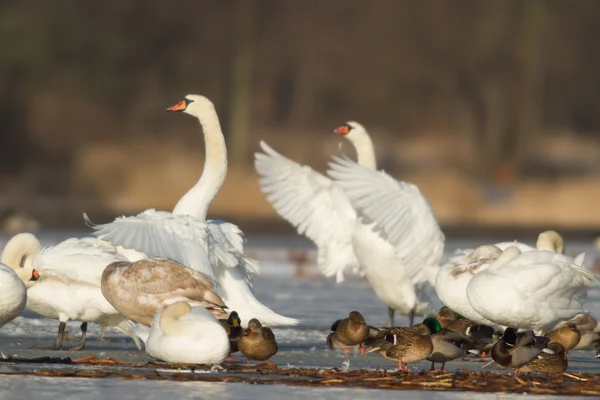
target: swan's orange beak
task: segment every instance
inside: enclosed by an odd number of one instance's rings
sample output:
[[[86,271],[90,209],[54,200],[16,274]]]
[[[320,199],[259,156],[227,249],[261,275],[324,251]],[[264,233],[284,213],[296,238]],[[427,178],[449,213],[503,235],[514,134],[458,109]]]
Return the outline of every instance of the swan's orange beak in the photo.
[[[34,281],[39,279],[39,275],[40,276],[38,271],[34,269],[32,273],[32,278],[30,279]]]
[[[185,101],[183,100],[178,103],[168,108],[167,107],[167,111],[182,111],[186,109],[187,105]]]
[[[334,133],[345,135],[349,133],[349,126],[347,125],[343,125],[339,127],[335,129],[334,128]]]

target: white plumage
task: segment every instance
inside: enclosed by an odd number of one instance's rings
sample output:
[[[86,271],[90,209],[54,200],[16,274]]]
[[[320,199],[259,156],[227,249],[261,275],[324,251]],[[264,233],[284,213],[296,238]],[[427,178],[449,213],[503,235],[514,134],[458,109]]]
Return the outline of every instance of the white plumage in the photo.
[[[172,363],[209,364],[220,364],[228,355],[230,350],[229,339],[224,329],[214,316],[203,307],[191,307],[187,302],[179,302],[165,308],[161,313],[156,315],[150,329],[143,326],[137,326],[136,331],[140,337],[144,339],[147,352],[152,357]]]
[[[15,272],[12,268],[4,264],[0,264],[0,328],[17,317],[25,307],[27,300],[27,290],[24,282],[30,281],[34,269],[26,268],[20,268],[21,271]],[[17,272],[23,273],[20,277]]]
[[[467,297],[474,310],[484,317],[500,325],[533,330],[539,334],[547,333],[559,322],[584,312],[583,305],[587,296],[587,290],[597,284],[597,278],[589,271],[576,264],[572,257],[545,250],[534,250],[522,253],[515,247],[509,247],[501,253],[493,264],[473,277],[467,287]]]

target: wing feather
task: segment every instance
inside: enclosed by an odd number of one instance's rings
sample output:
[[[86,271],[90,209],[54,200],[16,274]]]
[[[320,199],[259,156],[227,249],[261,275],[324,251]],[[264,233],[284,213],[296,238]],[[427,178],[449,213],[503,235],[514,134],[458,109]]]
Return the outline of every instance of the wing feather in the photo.
[[[346,158],[334,157],[334,161],[330,163],[329,175],[333,178],[337,186],[341,187],[354,208],[365,223],[374,223],[375,232],[394,246],[396,254],[406,268],[406,272],[414,281],[424,279],[428,280],[435,275],[430,269],[436,268],[443,253],[444,236],[429,204],[416,186],[405,182],[398,181],[382,171],[370,170]]]
[[[319,267],[326,276],[336,276],[337,281],[343,281],[343,272],[348,270],[357,271],[359,264],[352,247],[352,233],[355,225],[356,215],[342,190],[334,184],[330,179],[306,166],[302,166],[286,158],[261,141],[260,145],[264,153],[255,153],[255,168],[261,177],[259,181],[263,192],[276,211],[296,228],[300,234],[304,234],[315,243],[319,251]]]

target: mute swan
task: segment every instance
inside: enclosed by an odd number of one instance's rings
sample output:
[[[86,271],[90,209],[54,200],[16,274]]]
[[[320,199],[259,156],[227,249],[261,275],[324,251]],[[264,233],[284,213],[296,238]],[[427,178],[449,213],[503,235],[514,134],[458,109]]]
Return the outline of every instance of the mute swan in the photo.
[[[477,323],[490,326],[499,331],[504,331],[503,327],[483,317],[473,309],[467,297],[467,286],[474,276],[489,267],[490,263],[494,261],[503,250],[511,246],[515,246],[522,252],[535,250],[535,248],[515,241],[516,242],[504,242],[493,245],[485,245],[478,248],[460,251],[459,255],[453,257],[441,266],[436,276],[435,287],[438,296],[443,303],[463,316]],[[538,237],[536,247],[541,250],[563,252],[563,239],[559,234],[553,231],[544,231]]]
[[[218,292],[230,309],[237,311],[244,322],[254,317],[272,326],[281,325],[295,325],[300,322],[296,319],[288,318],[274,312],[259,302],[254,295],[252,274],[258,274],[258,263],[243,253],[243,235],[237,226],[223,221],[205,220],[209,205],[225,179],[227,168],[227,158],[225,142],[217,114],[211,101],[205,97],[197,95],[187,95],[182,101],[166,110],[183,112],[198,118],[203,128],[206,148],[206,157],[204,171],[198,182],[178,202],[172,213],[147,210],[136,216],[117,218],[114,222],[96,226],[84,215],[88,225],[96,230],[95,234],[110,243],[143,252],[152,257],[166,257],[204,274],[215,281]]]
[[[4,264],[0,264],[0,328],[17,317],[25,307],[27,300],[27,285],[30,285],[39,278],[39,272],[30,268],[20,268],[16,271]]]
[[[394,310],[408,315],[411,326],[415,314],[424,314],[431,311],[430,303],[436,301],[433,284],[439,261],[443,253],[444,237],[428,202],[414,185],[396,180],[384,172],[365,167],[346,158],[334,157],[334,162],[330,163],[329,175],[344,192],[358,216],[352,232],[352,242],[355,253],[368,280],[378,296],[388,307],[390,325],[393,325]]]
[[[160,312],[168,305],[181,301],[189,302],[193,306],[201,306],[208,309],[217,318],[227,318],[227,314],[223,309],[226,303],[214,292],[214,285],[202,274],[170,260],[153,258],[133,262],[117,261],[107,266],[102,274],[101,285],[102,294],[115,309],[130,319],[143,325],[150,326],[155,315]]]
[[[53,247],[42,249],[39,241],[33,234],[21,233],[10,239],[3,250],[1,261],[16,271],[30,267],[38,271],[39,279],[28,285],[26,308],[47,318],[60,320],[55,349],[61,348],[67,320],[82,321],[82,336],[80,348],[84,348],[88,322],[93,322],[101,325],[115,327],[132,337],[137,346],[141,349],[139,340],[133,333],[127,319],[111,306],[101,293],[100,286],[102,272],[106,266],[112,262],[126,260],[122,255],[105,247],[96,245],[91,240],[69,239]],[[19,268],[22,264],[26,268]]]
[[[185,301],[180,301],[166,307],[161,313],[156,315],[153,321],[147,337],[140,330],[139,334],[145,341],[147,353],[153,357],[171,363],[210,364],[219,364],[228,356],[230,348],[228,336],[221,325],[210,312],[203,307],[193,307]],[[138,328],[146,332],[148,328]]]
[[[314,242],[318,249],[318,264],[324,275],[328,277],[335,276],[337,282],[344,281],[344,271],[359,271],[359,264],[352,245],[352,232],[355,226],[356,214],[342,190],[332,180],[307,166],[303,166],[283,156],[261,141],[260,145],[264,153],[255,153],[255,168],[260,176],[260,185],[268,200],[279,214],[297,228],[298,232],[305,235]],[[375,156],[371,140],[365,128],[357,122],[351,121],[335,129],[335,133],[342,135],[355,147],[359,163],[368,168],[375,169]]]
[[[511,246],[502,252],[488,268],[475,275],[467,285],[466,292],[470,304],[477,313],[496,324],[535,331],[539,335],[549,331],[559,322],[584,312],[583,305],[587,296],[587,290],[597,284],[597,278],[593,273],[576,264],[573,258],[547,250],[533,250],[522,253],[517,247]]]

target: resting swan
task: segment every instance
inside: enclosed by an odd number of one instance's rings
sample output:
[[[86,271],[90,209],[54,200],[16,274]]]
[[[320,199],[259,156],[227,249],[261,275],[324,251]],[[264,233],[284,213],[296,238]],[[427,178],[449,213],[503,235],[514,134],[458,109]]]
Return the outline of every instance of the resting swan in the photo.
[[[473,277],[466,288],[467,297],[472,308],[483,317],[499,325],[531,330],[539,334],[544,334],[553,329],[558,322],[569,319],[582,312],[588,289],[596,285],[598,281],[595,275],[579,265],[577,261],[571,257],[545,250],[533,250],[522,253],[517,247],[511,246],[502,252],[490,266]]]
[[[0,264],[0,327],[16,318],[22,311],[25,307],[27,300],[27,287],[31,286],[39,277],[39,273],[35,269],[29,268],[19,268],[16,271],[4,264]]]
[[[114,245],[118,245],[146,253],[151,257],[165,257],[176,261],[207,276],[215,281],[218,292],[230,309],[237,311],[244,322],[256,318],[271,326],[282,325],[295,325],[300,322],[296,319],[288,318],[274,312],[255,298],[253,287],[253,274],[258,274],[258,263],[244,254],[242,233],[237,226],[223,221],[206,220],[207,211],[215,195],[225,179],[227,168],[227,156],[225,142],[217,115],[212,102],[205,97],[197,95],[187,95],[182,101],[166,110],[183,112],[198,118],[203,128],[206,148],[206,157],[204,171],[198,182],[179,201],[172,212],[161,212],[151,209],[134,216],[117,218],[114,222],[96,226],[85,216],[88,225],[96,230],[95,234]]]
[[[535,248],[521,242],[504,242],[493,245],[481,246],[476,249],[462,250],[459,255],[453,257],[441,266],[436,276],[435,286],[438,296],[445,305],[461,315],[475,322],[493,327],[498,330],[503,331],[503,327],[483,317],[473,309],[467,298],[467,286],[474,276],[487,268],[499,256],[502,251],[511,246],[515,246],[522,252],[532,251],[536,249],[560,252],[564,251],[563,239],[559,234],[553,231],[544,231],[538,237]]]
[[[228,356],[230,348],[229,339],[224,329],[211,313],[203,307],[192,307],[189,303],[182,301],[170,305],[154,318],[151,328],[139,327],[136,331],[141,338],[145,341],[147,353],[152,357],[171,363],[210,364],[219,364]]]
[[[33,234],[21,233],[10,239],[3,250],[1,261],[18,272],[34,269],[39,273],[39,278],[32,283],[28,284],[26,308],[47,318],[60,320],[55,349],[61,349],[67,320],[82,321],[82,336],[80,348],[84,349],[88,322],[93,322],[101,325],[114,327],[131,336],[139,349],[142,345],[132,331],[127,319],[110,305],[101,293],[100,286],[102,272],[107,265],[115,261],[126,261],[126,258],[115,251],[94,243],[95,239],[82,240],[74,238],[64,241],[53,247],[42,249],[39,241]]]
[[[102,293],[112,306],[128,318],[143,325],[150,326],[155,315],[160,312],[168,305],[184,300],[194,306],[200,306],[208,309],[217,319],[227,319],[227,314],[223,309],[226,303],[214,292],[214,285],[203,274],[167,259],[152,258],[140,260],[135,262],[117,261],[107,266],[102,275],[101,287]]]

